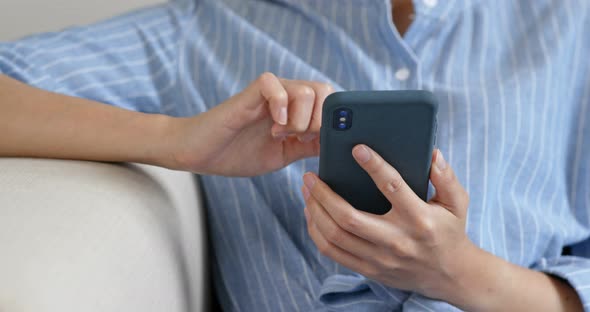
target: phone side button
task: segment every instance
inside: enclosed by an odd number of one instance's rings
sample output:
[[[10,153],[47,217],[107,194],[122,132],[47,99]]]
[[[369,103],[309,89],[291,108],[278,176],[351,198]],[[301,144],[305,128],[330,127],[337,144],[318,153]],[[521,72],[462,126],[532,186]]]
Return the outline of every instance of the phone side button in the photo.
[[[437,144],[437,140],[438,126],[438,122],[436,118],[435,120],[434,137],[434,145],[436,148]]]

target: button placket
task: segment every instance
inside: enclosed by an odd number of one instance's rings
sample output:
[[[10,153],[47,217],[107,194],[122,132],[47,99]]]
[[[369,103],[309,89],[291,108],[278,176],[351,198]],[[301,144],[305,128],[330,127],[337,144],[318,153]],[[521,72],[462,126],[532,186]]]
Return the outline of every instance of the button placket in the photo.
[[[438,2],[437,0],[423,0],[423,4],[427,7],[429,8],[433,8],[437,6]]]
[[[410,77],[411,73],[410,69],[409,69],[406,67],[401,67],[396,71],[394,75],[397,80],[401,81],[405,81]]]

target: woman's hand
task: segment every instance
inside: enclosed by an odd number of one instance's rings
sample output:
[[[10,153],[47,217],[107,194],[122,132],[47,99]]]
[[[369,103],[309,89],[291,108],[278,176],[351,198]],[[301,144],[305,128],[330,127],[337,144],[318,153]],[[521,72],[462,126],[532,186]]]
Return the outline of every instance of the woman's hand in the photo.
[[[135,112],[85,99],[57,94],[28,86],[12,78],[0,74],[0,156],[43,157],[100,161],[137,162],[200,173],[234,176],[253,176],[279,169],[297,160],[319,154],[319,134],[323,101],[333,90],[331,86],[323,83],[280,79],[270,73],[265,73],[240,93],[204,113],[188,118],[176,118],[164,115]]]
[[[243,91],[207,112],[191,118],[184,119],[175,130],[174,140],[174,168],[201,173],[234,176],[250,176],[263,174],[283,167],[297,160],[319,155],[319,132],[321,124],[322,105],[326,97],[333,92],[333,88],[327,84],[315,82],[280,79],[270,73],[264,73]]]
[[[466,215],[469,199],[467,194],[456,178],[452,170],[446,163],[440,151],[434,152],[430,179],[437,190],[435,197],[427,203],[421,200],[404,181],[398,172],[367,146],[359,145],[353,149],[353,155],[361,167],[366,170],[380,190],[392,204],[392,208],[387,214],[380,216],[367,213],[356,209],[335,193],[313,173],[307,173],[304,177],[305,185],[302,190],[307,206],[305,212],[308,223],[308,231],[320,251],[325,255],[345,266],[370,278],[395,288],[418,292],[427,296],[437,298],[444,298],[449,287],[454,286],[462,271],[462,263],[469,260],[473,252],[477,249],[470,241],[465,232]]]
[[[582,311],[582,306],[576,293],[568,283],[549,275],[512,264],[477,247],[468,238],[464,230],[469,200],[468,195],[438,150],[434,151],[430,179],[436,189],[436,195],[427,203],[421,200],[409,187],[395,169],[388,164],[376,153],[364,145],[358,145],[353,150],[353,155],[361,167],[367,171],[375,183],[392,204],[392,209],[382,216],[370,214],[352,207],[312,173],[305,174],[302,190],[307,206],[305,210],[309,234],[321,252],[335,261],[374,280],[395,288],[416,292],[429,297],[443,300],[469,311]]]

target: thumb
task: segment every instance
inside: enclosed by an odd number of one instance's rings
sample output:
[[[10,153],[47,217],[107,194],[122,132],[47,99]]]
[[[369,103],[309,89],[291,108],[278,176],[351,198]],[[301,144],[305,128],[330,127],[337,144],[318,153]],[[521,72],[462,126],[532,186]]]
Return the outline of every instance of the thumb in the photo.
[[[430,174],[430,179],[436,191],[435,195],[431,201],[435,202],[444,207],[456,216],[462,219],[466,218],[467,209],[469,202],[469,197],[466,191],[460,183],[452,169],[445,160],[441,151],[437,149],[433,154],[432,164]]]

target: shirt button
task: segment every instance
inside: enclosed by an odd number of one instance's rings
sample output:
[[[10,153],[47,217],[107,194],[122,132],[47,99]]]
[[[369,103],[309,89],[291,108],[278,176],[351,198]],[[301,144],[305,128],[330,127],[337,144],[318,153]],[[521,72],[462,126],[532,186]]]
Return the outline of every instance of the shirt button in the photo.
[[[410,75],[410,71],[409,69],[404,67],[399,69],[395,72],[395,78],[401,81],[404,81],[408,79]]]
[[[423,0],[424,5],[428,7],[429,8],[434,8],[437,4],[438,1],[436,0]]]

